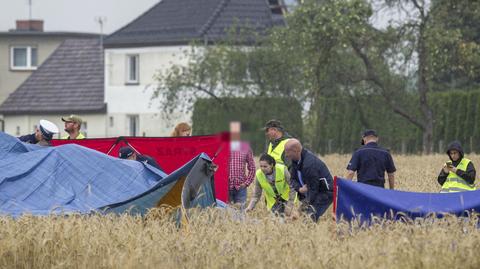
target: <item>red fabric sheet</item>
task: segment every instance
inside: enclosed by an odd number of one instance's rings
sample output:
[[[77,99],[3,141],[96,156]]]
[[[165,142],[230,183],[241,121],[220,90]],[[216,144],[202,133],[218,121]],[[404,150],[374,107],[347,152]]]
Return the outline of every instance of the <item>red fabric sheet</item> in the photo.
[[[130,137],[89,139],[77,140],[52,140],[52,144],[56,146],[71,143],[81,145],[118,158],[118,149],[128,144],[134,148],[138,153],[151,156],[157,161],[167,174],[171,173],[202,152],[207,154],[210,158],[214,158],[214,163],[218,165],[218,169],[215,174],[215,190],[216,198],[225,202],[228,202],[228,162],[230,154],[229,138],[229,133],[218,133],[220,134],[201,136],[179,137]]]

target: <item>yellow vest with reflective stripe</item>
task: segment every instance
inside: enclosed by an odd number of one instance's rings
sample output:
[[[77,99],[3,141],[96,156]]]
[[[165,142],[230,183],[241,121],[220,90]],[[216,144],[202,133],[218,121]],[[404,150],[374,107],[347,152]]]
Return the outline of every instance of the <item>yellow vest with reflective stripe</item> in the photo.
[[[284,164],[283,160],[282,159],[282,155],[284,151],[285,147],[285,144],[290,140],[288,139],[283,139],[272,151],[272,143],[270,142],[268,147],[267,154],[268,154],[274,158],[276,162],[276,164]]]
[[[278,194],[283,200],[288,201],[289,197],[290,188],[288,184],[285,179],[285,166],[278,163],[275,167],[275,186]],[[256,177],[263,190],[268,208],[270,211],[277,201],[277,196],[274,191],[271,185],[263,172],[259,168],[256,172]]]
[[[85,136],[81,133],[79,133],[75,139],[85,139]],[[69,137],[69,135],[65,135],[67,136],[63,136],[62,139],[68,139]]]
[[[472,191],[476,189],[474,184],[469,184],[462,178],[456,174],[450,171],[445,182],[442,186],[442,188],[441,192],[453,192],[468,191]],[[460,162],[456,167],[457,169],[465,172],[470,161],[469,159],[463,158]]]

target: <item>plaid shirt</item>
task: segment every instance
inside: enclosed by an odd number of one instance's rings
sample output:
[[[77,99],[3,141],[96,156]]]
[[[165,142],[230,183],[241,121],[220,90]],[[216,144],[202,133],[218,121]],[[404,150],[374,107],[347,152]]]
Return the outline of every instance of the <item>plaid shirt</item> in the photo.
[[[229,188],[230,190],[234,189],[239,190],[242,183],[248,186],[253,182],[255,174],[255,165],[252,152],[249,144],[245,142],[241,142],[239,150],[232,150],[230,154],[229,165]],[[246,176],[246,170],[248,170],[248,174]]]

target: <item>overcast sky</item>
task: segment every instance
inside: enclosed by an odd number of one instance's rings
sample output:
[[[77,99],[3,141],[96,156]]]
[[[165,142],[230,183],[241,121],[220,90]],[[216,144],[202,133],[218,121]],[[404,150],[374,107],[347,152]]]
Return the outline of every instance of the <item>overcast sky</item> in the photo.
[[[106,17],[106,21],[104,25],[104,33],[109,34],[133,20],[158,2],[159,0],[32,0],[32,19],[44,19],[44,31],[63,31],[92,32],[97,33],[101,31],[99,25],[95,20],[96,17]],[[28,19],[29,15],[29,0],[0,0],[0,31],[4,32],[9,30],[15,28],[15,20],[20,19]]]

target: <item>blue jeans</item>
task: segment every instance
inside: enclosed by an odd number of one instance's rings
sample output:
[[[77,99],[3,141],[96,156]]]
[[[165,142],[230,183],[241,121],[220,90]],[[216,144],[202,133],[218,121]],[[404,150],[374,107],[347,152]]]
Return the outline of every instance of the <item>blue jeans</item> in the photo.
[[[245,188],[240,188],[239,190],[233,189],[229,190],[229,202],[232,203],[238,203],[242,205],[242,210],[245,206],[247,197],[247,189]]]

